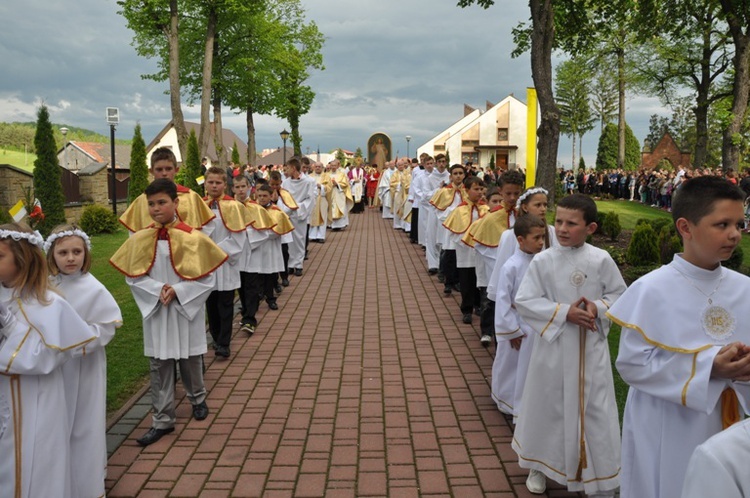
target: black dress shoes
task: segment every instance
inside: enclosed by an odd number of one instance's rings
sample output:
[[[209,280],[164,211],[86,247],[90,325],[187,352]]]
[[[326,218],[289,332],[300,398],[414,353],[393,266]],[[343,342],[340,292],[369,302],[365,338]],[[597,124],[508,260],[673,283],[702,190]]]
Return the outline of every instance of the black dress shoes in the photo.
[[[287,279],[282,279],[281,284],[284,287],[288,287],[290,284],[289,280]]]
[[[274,301],[270,302],[268,304],[269,309],[273,310],[277,310],[279,309],[278,304]]]
[[[294,275],[298,277],[302,276],[303,272],[302,268],[296,268],[294,271]]]
[[[205,401],[201,403],[193,406],[193,416],[196,420],[200,421],[206,419],[209,413],[209,410]]]
[[[165,435],[174,432],[174,427],[167,428],[163,429],[152,428],[140,438],[135,441],[141,446],[147,446],[152,444],[156,442],[160,439]]]

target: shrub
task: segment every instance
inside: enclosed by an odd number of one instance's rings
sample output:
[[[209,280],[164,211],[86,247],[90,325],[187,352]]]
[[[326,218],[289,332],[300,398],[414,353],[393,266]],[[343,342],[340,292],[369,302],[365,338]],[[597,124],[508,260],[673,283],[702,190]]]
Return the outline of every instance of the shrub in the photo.
[[[730,257],[730,258],[723,262],[722,261],[722,265],[726,267],[736,271],[740,271],[742,264],[744,252],[741,246],[737,246]]]
[[[650,265],[625,267],[621,271],[623,278],[628,285],[632,284],[634,281],[652,271],[659,268],[662,265],[655,264]]]
[[[601,211],[597,211],[597,215],[596,219],[597,227],[594,233],[597,234],[605,234],[604,229],[605,222],[607,214]]]
[[[674,254],[681,252],[683,250],[682,246],[682,242],[679,236],[677,235],[673,225],[665,225],[660,230],[658,238],[658,244],[661,264],[667,264],[672,261]]]
[[[97,204],[93,204],[86,207],[83,212],[79,221],[80,228],[90,235],[105,233],[115,233],[119,228],[119,223],[116,217],[112,211],[105,207]]]
[[[650,224],[646,223],[636,227],[627,250],[626,256],[628,263],[634,266],[644,266],[659,263],[660,259],[660,255],[657,240],[657,236]]]
[[[666,226],[670,227],[670,231],[676,234],[676,229],[673,222],[671,218],[657,218],[649,220],[649,223],[657,234],[661,233],[662,228]]]
[[[605,235],[609,237],[612,242],[616,241],[620,234],[622,230],[618,214],[613,211],[609,211],[605,216],[603,222],[603,226],[602,230]]]
[[[603,249],[608,252],[608,253],[618,266],[622,265],[626,263],[626,259],[625,254],[623,250],[617,247],[613,246],[604,246]]]

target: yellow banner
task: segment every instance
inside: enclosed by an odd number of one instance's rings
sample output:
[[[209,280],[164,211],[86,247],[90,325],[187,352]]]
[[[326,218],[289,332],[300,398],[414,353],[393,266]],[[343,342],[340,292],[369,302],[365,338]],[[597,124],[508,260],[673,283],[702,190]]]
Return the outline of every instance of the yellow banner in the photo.
[[[23,220],[23,218],[27,215],[27,211],[24,204],[23,200],[19,200],[9,211],[10,214],[15,222],[19,222]]]
[[[529,188],[536,185],[536,169],[537,147],[537,96],[535,88],[528,87],[527,90],[527,131],[526,154],[526,187]]]

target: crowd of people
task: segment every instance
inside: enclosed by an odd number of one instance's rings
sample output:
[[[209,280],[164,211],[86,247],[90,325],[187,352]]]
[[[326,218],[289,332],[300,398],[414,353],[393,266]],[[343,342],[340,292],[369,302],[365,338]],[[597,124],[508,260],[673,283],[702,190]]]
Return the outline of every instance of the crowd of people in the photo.
[[[627,287],[610,254],[585,242],[596,229],[597,207],[586,187],[558,201],[554,225],[547,225],[548,191],[539,187],[523,188],[526,179],[516,170],[486,180],[462,164],[448,165],[444,155],[390,161],[383,168],[314,163],[296,156],[264,177],[231,174],[221,167],[207,167],[204,177],[205,197],[174,183],[179,164],[169,148],[153,152],[150,170],[154,180],[119,219],[131,234],[109,262],[124,275],[143,318],[144,353],[150,360],[152,425],[136,442],[144,447],[156,442],[175,428],[175,374],[177,366],[196,421],[209,416],[202,358],[207,352],[206,317],[215,357],[230,358],[235,296],[239,292],[241,333],[252,335],[258,325],[256,315],[262,301],[277,311],[277,297],[294,277],[302,277],[310,242],[325,243],[327,230],[346,230],[350,214],[380,207],[383,219],[423,248],[427,272],[443,284],[442,296],[461,295],[457,311],[466,325],[478,314],[481,345],[496,344],[491,383],[491,396],[514,430],[512,445],[521,467],[530,471],[525,484],[531,493],[544,493],[548,479],[592,496],[655,497],[697,497],[721,487],[723,496],[745,496],[750,480],[728,448],[744,448],[748,423],[739,421],[750,409],[750,333],[738,326],[750,319],[743,298],[750,279],[721,266],[739,243],[744,226],[743,191],[729,178],[678,170],[670,181],[676,186],[669,206],[685,250],[671,262]],[[0,226],[0,455],[0,483],[13,496],[102,497],[106,472],[105,422],[106,364],[104,349],[123,320],[111,293],[90,274],[90,237],[73,224],[56,227],[46,241],[26,226],[15,223]],[[620,429],[607,336],[612,322],[622,326],[616,369],[631,388]],[[610,180],[606,195],[628,198],[630,183]]]

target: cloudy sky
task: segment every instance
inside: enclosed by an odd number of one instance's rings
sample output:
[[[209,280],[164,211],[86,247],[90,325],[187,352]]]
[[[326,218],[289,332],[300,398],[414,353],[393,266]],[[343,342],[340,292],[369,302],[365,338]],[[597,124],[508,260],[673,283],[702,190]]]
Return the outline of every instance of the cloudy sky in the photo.
[[[532,86],[528,54],[511,60],[512,41],[511,30],[519,21],[529,18],[527,1],[501,1],[488,11],[478,7],[456,8],[456,0],[359,0],[348,2],[337,0],[303,0],[309,19],[314,20],[327,39],[323,50],[325,70],[314,74],[309,82],[318,95],[309,114],[302,118],[303,151],[366,148],[366,140],[375,130],[388,133],[400,154],[406,154],[406,135],[411,135],[410,152],[461,117],[464,103],[484,109],[485,101],[497,102],[512,93],[525,102],[526,87]],[[74,2],[51,2],[47,0],[4,0],[0,5],[0,19],[4,20],[0,36],[0,60],[4,61],[0,86],[0,122],[33,121],[40,101],[48,104],[53,122],[86,128],[108,135],[104,108],[119,107],[121,116],[118,137],[131,138],[135,124],[140,121],[147,143],[170,119],[167,85],[141,79],[139,75],[154,72],[156,62],[138,57],[131,45],[132,33],[128,30],[114,0],[78,0]],[[653,99],[629,96],[627,118],[641,142],[648,132],[648,118],[652,113],[669,114]],[[258,149],[280,147],[279,132],[288,124],[270,116],[256,116]],[[224,124],[242,137],[246,136],[244,116],[224,110]],[[584,137],[584,157],[588,164],[594,164],[598,130]],[[570,141],[562,136],[559,161],[570,164]],[[198,121],[199,108],[184,106],[186,120]]]

